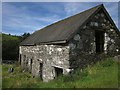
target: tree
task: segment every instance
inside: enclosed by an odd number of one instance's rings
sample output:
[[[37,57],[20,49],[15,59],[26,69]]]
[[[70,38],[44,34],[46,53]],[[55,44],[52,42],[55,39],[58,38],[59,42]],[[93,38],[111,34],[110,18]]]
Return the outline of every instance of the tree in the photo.
[[[22,36],[22,40],[26,39],[29,35],[30,37],[30,33],[24,33]]]

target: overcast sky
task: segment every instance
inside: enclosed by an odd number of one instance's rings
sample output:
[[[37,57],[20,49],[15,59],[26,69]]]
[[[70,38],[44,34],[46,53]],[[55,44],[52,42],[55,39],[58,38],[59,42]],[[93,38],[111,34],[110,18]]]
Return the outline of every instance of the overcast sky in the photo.
[[[61,2],[30,2],[15,2],[3,2],[2,5],[2,32],[7,34],[9,33],[13,35],[21,35],[25,32],[33,33],[33,32],[42,28],[55,22],[65,18],[69,16],[73,15],[90,8],[103,3],[105,7],[114,21],[118,28],[118,3],[116,2],[106,2],[102,3],[96,2],[97,3],[89,2],[75,2],[77,3],[69,2],[70,3],[66,2],[67,3]]]

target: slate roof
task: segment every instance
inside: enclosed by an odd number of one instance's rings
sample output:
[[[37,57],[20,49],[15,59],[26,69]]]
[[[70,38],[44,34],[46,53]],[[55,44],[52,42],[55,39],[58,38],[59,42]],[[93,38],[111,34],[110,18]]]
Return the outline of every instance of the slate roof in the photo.
[[[92,8],[87,10],[75,15],[62,20],[52,24],[40,30],[36,31],[22,42],[21,43],[20,45],[34,45],[46,43],[50,44],[55,43],[64,43],[70,39],[70,38],[78,29],[79,28],[83,25],[84,25],[85,22],[97,11],[102,7],[104,7],[103,5],[100,5],[96,6]]]

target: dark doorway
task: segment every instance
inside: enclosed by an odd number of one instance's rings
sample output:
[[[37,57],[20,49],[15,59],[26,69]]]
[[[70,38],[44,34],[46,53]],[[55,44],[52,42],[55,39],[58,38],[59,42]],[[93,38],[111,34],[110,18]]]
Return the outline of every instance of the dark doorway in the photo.
[[[19,54],[19,62],[21,65],[21,54]]]
[[[24,65],[23,63],[25,69],[26,65],[26,55],[23,55],[23,61]]]
[[[63,69],[62,68],[54,67],[55,69],[55,78],[59,76],[63,75]]]
[[[33,59],[30,59],[30,72],[32,72],[32,65]]]
[[[26,59],[26,55],[24,55],[23,57],[24,63]]]
[[[96,53],[100,53],[104,52],[104,31],[95,31],[95,36],[96,48]]]
[[[43,67],[43,63],[40,63],[39,74],[42,81],[42,75]]]

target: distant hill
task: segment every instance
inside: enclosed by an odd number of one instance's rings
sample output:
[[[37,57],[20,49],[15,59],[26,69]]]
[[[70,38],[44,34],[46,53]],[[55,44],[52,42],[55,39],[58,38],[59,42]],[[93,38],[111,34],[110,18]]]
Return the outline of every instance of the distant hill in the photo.
[[[3,41],[14,40],[18,40],[20,36],[11,35],[2,33],[2,39]]]

